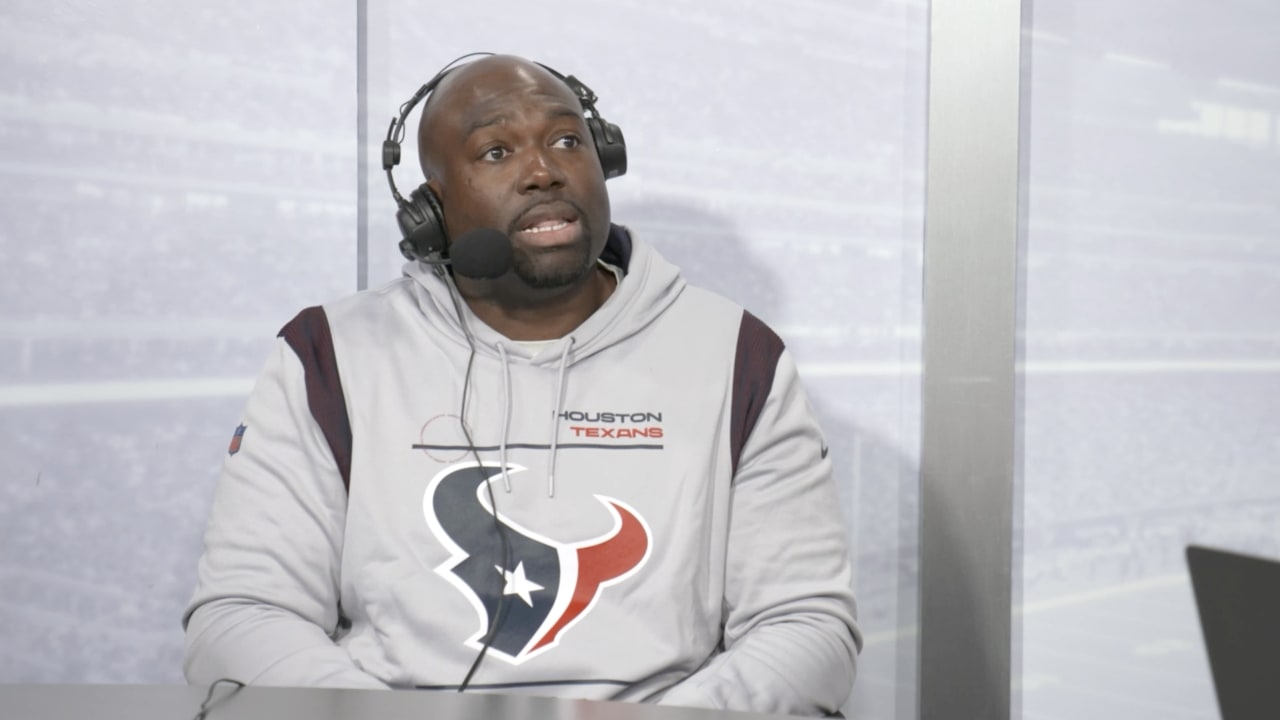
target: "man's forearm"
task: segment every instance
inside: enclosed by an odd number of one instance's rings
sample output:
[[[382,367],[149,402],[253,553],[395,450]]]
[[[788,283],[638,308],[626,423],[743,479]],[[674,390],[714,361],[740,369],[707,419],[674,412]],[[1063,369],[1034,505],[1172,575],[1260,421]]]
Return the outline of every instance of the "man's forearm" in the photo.
[[[313,687],[384,688],[388,686],[360,669],[343,648],[334,643],[320,627],[288,611],[243,600],[215,600],[199,607],[191,616],[188,625],[184,667],[187,680],[192,684],[205,685],[224,678],[257,685]]]
[[[847,698],[854,680],[856,651],[851,629],[835,618],[809,617],[759,626],[684,681],[670,690],[661,700],[663,704],[797,715],[819,716],[835,712]]]

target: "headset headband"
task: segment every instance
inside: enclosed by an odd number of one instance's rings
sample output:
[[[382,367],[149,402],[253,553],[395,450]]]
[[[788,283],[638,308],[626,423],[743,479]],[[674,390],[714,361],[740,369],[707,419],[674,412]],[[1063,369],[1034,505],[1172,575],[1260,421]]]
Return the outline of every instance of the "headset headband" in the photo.
[[[491,52],[482,51],[465,54],[455,59],[443,68],[400,107],[399,115],[392,118],[382,149],[382,167],[386,173],[393,197],[399,205],[406,202],[398,190],[392,174],[392,168],[399,164],[401,157],[401,146],[405,133],[405,123],[415,107],[429,95],[449,73],[457,69],[457,63],[471,57],[496,55]],[[599,114],[595,107],[598,97],[589,87],[572,76],[565,76],[549,66],[535,62],[538,65],[566,84],[574,93],[581,105],[585,116],[590,119],[600,119]],[[611,129],[605,122],[606,133]],[[614,138],[608,137],[608,142],[615,142]]]

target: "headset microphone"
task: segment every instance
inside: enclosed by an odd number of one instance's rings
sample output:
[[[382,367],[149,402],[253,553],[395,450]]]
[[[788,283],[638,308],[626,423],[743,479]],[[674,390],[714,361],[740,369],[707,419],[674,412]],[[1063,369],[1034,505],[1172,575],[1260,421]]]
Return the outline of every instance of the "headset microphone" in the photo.
[[[448,261],[456,274],[475,279],[493,279],[505,274],[513,265],[513,251],[509,238],[503,233],[495,229],[483,228],[464,233],[454,240],[451,246]]]

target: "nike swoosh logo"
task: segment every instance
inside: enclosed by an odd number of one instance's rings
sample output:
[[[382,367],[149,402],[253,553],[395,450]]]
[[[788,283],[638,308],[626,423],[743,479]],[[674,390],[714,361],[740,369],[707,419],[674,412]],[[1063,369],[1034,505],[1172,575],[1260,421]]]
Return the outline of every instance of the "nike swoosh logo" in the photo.
[[[823,444],[821,448],[821,458],[824,459],[828,456],[829,449],[827,445]]]

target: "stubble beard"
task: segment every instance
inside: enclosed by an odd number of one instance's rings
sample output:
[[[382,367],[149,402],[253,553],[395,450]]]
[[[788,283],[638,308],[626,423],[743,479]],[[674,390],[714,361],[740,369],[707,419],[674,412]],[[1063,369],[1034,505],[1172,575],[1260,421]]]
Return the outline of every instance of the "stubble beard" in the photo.
[[[570,247],[531,251],[523,248],[514,248],[512,271],[525,285],[538,290],[550,290],[561,289],[574,285],[590,272],[594,260],[591,256],[590,228],[584,225],[579,240]]]

